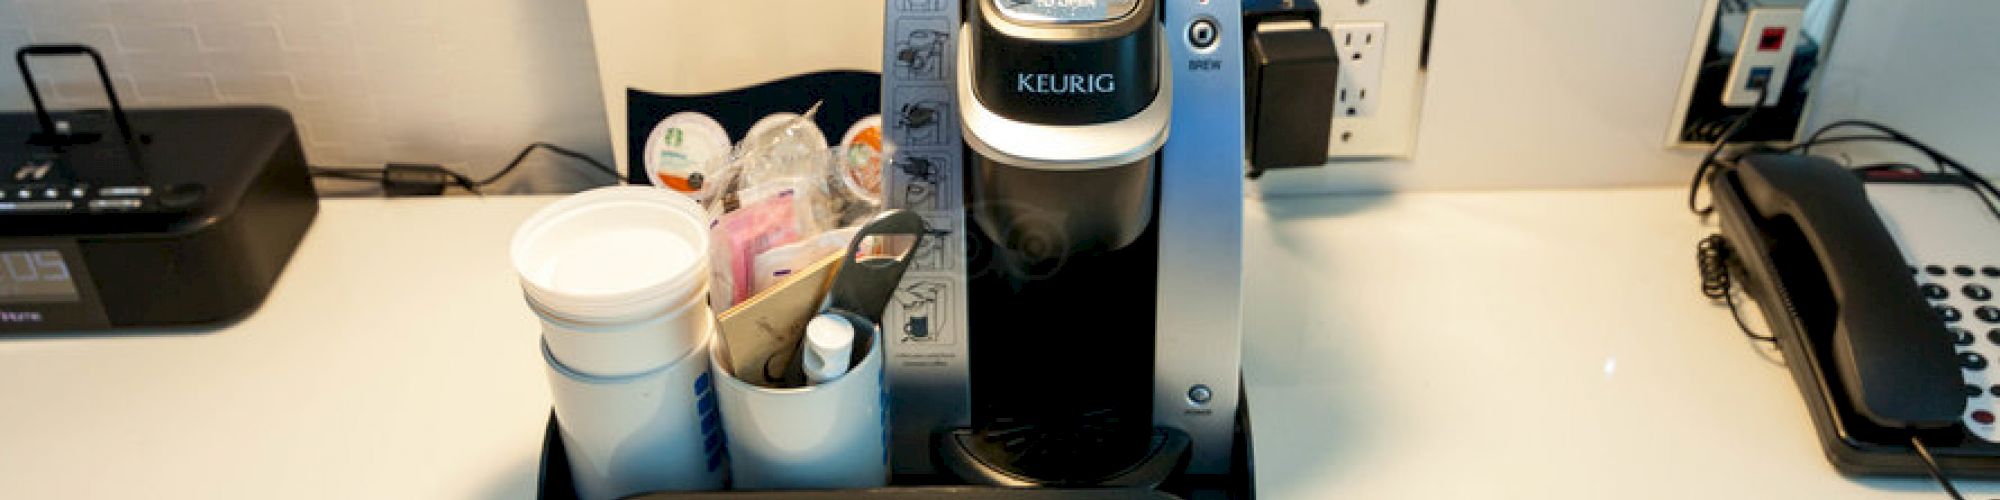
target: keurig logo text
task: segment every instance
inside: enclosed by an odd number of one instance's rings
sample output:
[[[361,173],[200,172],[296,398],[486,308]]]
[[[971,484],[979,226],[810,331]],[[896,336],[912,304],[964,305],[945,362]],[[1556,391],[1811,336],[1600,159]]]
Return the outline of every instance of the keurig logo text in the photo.
[[[1020,93],[1051,94],[1076,94],[1111,93],[1116,91],[1116,80],[1113,74],[1098,74],[1094,75],[1072,74],[1024,73],[1016,75],[1016,91]]]

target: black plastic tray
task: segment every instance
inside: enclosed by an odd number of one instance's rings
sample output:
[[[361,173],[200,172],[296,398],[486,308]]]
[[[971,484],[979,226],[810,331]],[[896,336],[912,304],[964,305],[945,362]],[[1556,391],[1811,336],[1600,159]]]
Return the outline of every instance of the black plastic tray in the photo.
[[[1251,432],[1248,409],[1249,402],[1246,396],[1238,406],[1235,447],[1232,453],[1232,475],[1183,475],[1170,480],[1160,491],[1131,489],[1017,489],[953,484],[938,476],[897,476],[890,487],[858,490],[800,491],[734,491],[653,493],[634,495],[626,499],[782,498],[806,500],[935,498],[942,496],[973,499],[1070,500],[1172,500],[1184,498],[1206,500],[1254,499],[1253,463],[1250,442]],[[557,417],[552,410],[545,428],[540,470],[538,498],[542,500],[573,500],[577,497],[565,450],[560,436]]]

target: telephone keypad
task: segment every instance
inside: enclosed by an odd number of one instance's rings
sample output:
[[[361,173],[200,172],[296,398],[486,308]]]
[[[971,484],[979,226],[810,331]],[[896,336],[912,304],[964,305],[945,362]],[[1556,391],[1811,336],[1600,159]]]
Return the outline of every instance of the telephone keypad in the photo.
[[[2000,297],[1995,297],[1996,289],[2000,289],[2000,263],[1948,262],[1938,264],[1916,264],[1912,266],[1920,294],[1926,299],[1952,336],[1963,381],[1967,405],[1960,421],[1970,435],[1990,443],[2000,443],[2000,366],[1988,366],[2000,362]],[[1984,342],[1979,339],[1983,332]]]

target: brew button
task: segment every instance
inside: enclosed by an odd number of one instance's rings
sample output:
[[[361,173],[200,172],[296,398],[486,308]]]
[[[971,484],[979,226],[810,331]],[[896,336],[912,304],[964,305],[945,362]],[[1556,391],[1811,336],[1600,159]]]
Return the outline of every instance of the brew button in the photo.
[[[1940,285],[1932,283],[1927,283],[1920,286],[1922,292],[1925,297],[1933,301],[1940,300],[1946,300],[1949,296],[1949,291],[1944,287]]]
[[[1191,44],[1198,49],[1207,49],[1213,47],[1219,39],[1219,27],[1210,19],[1198,19],[1193,22],[1189,29],[1188,37]]]
[[[89,203],[89,207],[94,210],[130,210],[140,208],[142,203],[140,199],[127,199],[101,199],[93,200]]]
[[[152,188],[148,186],[108,186],[99,189],[98,195],[105,197],[145,197],[152,195]]]
[[[1986,301],[1992,298],[1993,293],[1991,289],[1983,285],[1977,284],[1968,284],[1962,288],[1962,292],[1968,297],[1976,301]]]
[[[1961,367],[1966,370],[1973,371],[1977,371],[1982,370],[1987,367],[1988,360],[1980,354],[1971,352],[1960,352],[1959,354]]]

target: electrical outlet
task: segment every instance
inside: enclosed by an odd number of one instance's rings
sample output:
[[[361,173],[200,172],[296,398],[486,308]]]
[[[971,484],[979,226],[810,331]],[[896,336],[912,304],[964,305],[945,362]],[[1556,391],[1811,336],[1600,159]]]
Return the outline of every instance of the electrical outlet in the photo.
[[[1334,120],[1336,125],[1344,119],[1373,117],[1382,98],[1382,76],[1387,43],[1386,24],[1379,22],[1343,22],[1333,24],[1331,29],[1339,59],[1339,69],[1335,94],[1335,107]]]
[[[1427,73],[1424,64],[1430,1],[1346,0],[1316,0],[1322,11],[1322,26],[1327,29],[1340,60],[1333,89],[1335,105],[1328,142],[1328,159],[1333,162],[1362,161],[1386,158],[1408,158],[1414,153]],[[1339,95],[1345,89],[1345,100]]]

